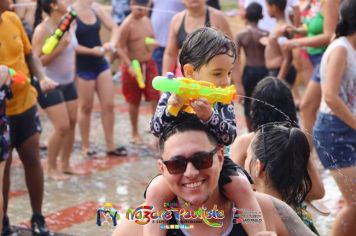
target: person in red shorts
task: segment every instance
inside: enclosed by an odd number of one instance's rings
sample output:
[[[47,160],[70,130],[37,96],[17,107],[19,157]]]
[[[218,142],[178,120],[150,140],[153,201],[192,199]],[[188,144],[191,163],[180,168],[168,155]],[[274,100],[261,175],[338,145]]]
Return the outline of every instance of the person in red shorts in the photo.
[[[153,29],[150,20],[147,15],[148,0],[131,0],[130,3],[131,13],[125,19],[120,27],[120,35],[118,45],[118,53],[123,62],[121,67],[122,73],[122,87],[126,102],[129,103],[129,112],[132,129],[132,136],[131,143],[138,144],[142,142],[138,128],[138,123],[139,107],[142,94],[144,94],[146,100],[151,102],[152,114],[154,113],[158,101],[160,97],[160,93],[152,88],[152,82],[153,78],[158,75],[158,71],[156,63],[152,58],[152,52],[159,45],[156,43],[145,43],[145,37],[153,37]],[[145,85],[145,88],[140,88],[136,79],[136,73],[132,65],[132,60],[139,60]]]

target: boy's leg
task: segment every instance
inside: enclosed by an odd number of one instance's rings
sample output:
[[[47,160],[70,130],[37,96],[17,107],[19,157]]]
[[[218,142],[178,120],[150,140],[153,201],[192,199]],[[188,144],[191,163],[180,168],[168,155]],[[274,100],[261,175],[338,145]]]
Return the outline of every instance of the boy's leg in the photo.
[[[131,141],[132,143],[137,144],[141,142],[141,139],[139,134],[138,125],[139,104],[141,99],[142,89],[140,89],[135,78],[131,77],[125,64],[123,64],[121,68],[122,70],[122,88],[123,94],[127,103],[129,104],[129,116],[131,124],[132,130],[132,137]]]
[[[170,189],[168,184],[166,182],[162,175],[159,175],[153,179],[148,186],[146,192],[146,205],[150,206],[154,206],[155,211],[160,211],[165,209],[165,203],[169,203],[173,201],[176,196],[173,193]],[[160,229],[160,224],[156,224],[150,223],[144,226],[144,228],[143,232],[144,232],[143,236],[147,236],[154,235],[161,236],[166,235],[166,230],[164,230]]]

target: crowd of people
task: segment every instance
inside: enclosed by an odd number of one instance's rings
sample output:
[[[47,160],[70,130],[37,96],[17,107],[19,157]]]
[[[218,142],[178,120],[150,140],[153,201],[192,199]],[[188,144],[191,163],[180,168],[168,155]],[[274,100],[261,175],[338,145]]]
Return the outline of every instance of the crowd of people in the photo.
[[[80,130],[81,152],[84,158],[96,157],[97,152],[90,142],[90,124],[95,94],[99,97],[101,118],[105,139],[107,157],[125,158],[128,154],[127,147],[114,144],[114,99],[115,89],[112,73],[120,73],[123,95],[128,107],[131,126],[131,144],[142,145],[139,108],[143,95],[150,104],[152,119],[150,123],[151,133],[159,139],[157,148],[162,157],[158,161],[159,174],[150,183],[145,192],[145,202],[162,211],[165,202],[174,202],[195,210],[204,205],[211,208],[214,204],[225,211],[222,227],[213,228],[203,224],[195,224],[193,229],[162,230],[157,223],[141,227],[129,221],[123,221],[113,235],[320,235],[305,204],[324,197],[325,191],[317,166],[317,160],[312,155],[314,147],[322,165],[334,178],[343,198],[343,204],[331,229],[331,235],[352,235],[356,228],[355,190],[356,164],[356,2],[352,0],[239,0],[240,17],[246,22],[244,29],[233,35],[225,15],[220,9],[220,1],[194,0],[112,0],[112,17],[96,0],[37,0],[33,28],[16,14],[16,3],[12,0],[0,0],[0,186],[3,190],[0,199],[0,228],[3,235],[14,235],[7,213],[9,196],[12,149],[16,149],[23,164],[32,210],[31,227],[34,235],[50,235],[42,210],[44,186],[44,175],[39,157],[41,125],[39,119],[37,104],[42,108],[54,127],[48,142],[48,164],[47,175],[54,180],[64,180],[83,173],[70,165],[77,122]],[[165,75],[171,71],[174,77],[185,77],[193,80],[209,82],[217,87],[235,85],[238,99],[228,104],[216,103],[211,105],[204,97],[189,102],[193,114],[180,110],[178,115],[171,113],[169,107],[181,108],[187,106],[175,93],[160,93],[152,87],[152,80],[159,75]],[[44,53],[43,47],[68,11],[76,11],[76,20],[63,35],[52,52]],[[233,211],[235,207],[262,213],[258,224],[233,224]],[[315,69],[301,96],[297,77],[303,72],[296,64],[300,58],[308,60]],[[249,133],[237,136],[235,102],[242,104]],[[108,41],[103,43],[99,32],[103,25],[110,33]],[[18,82],[12,79],[14,72],[23,74],[30,79]],[[111,59],[119,59],[120,69],[114,72],[111,68]],[[138,69],[142,71],[143,85],[139,81]],[[179,225],[179,220],[173,217],[170,223]],[[139,62],[139,69],[133,62]]]

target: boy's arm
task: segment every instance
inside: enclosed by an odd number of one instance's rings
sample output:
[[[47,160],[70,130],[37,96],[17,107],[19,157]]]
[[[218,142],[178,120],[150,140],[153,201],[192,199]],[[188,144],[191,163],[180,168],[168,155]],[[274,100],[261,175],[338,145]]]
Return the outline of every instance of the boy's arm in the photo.
[[[281,50],[283,58],[277,78],[283,80],[285,80],[290,69],[292,62],[292,55],[291,50],[290,50],[282,45],[281,46]]]
[[[136,76],[131,64],[131,61],[129,57],[127,52],[128,52],[127,44],[129,35],[130,27],[130,26],[126,20],[124,20],[123,23],[120,28],[120,33],[118,43],[118,52],[117,52],[124,64],[126,64],[129,69],[130,74],[134,77]]]
[[[156,110],[150,122],[150,127],[152,134],[158,137],[160,136],[167,125],[168,124],[172,122],[175,118],[175,117],[170,115],[167,109],[168,104],[168,100],[171,95],[168,93],[163,93],[157,105]]]
[[[235,38],[236,46],[236,53],[237,57],[236,60],[232,73],[232,84],[234,84],[236,88],[237,95],[244,96],[245,93],[244,90],[242,83],[241,72],[241,59],[240,61],[241,47],[242,47],[240,41],[241,34],[237,34]],[[243,99],[241,97],[238,98],[238,99],[240,103]]]
[[[234,105],[232,101],[230,105],[227,105],[218,103],[218,105],[213,109],[213,113],[209,120],[202,123],[207,124],[211,132],[215,133],[218,139],[218,142],[224,144],[224,145],[228,145],[232,144],[236,137],[236,124],[235,120]]]

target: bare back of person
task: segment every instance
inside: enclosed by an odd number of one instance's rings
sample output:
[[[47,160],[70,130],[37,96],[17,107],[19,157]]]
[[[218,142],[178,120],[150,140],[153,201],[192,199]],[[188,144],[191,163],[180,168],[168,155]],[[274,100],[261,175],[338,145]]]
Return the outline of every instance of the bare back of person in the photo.
[[[249,66],[264,66],[265,64],[265,56],[264,54],[265,46],[260,43],[260,39],[267,36],[268,32],[252,26],[247,26],[247,28],[238,35],[238,40],[239,44],[243,47],[244,52],[246,56],[246,65]]]
[[[146,16],[139,19],[136,19],[130,15],[125,20],[121,27],[127,28],[127,33],[128,35],[126,44],[128,49],[127,54],[130,60],[136,59],[142,62],[147,61],[151,59],[152,52],[145,43],[145,37],[153,37],[153,29],[150,21],[148,17]]]
[[[285,24],[284,20],[280,22],[278,22],[277,27],[272,30],[271,35],[266,43],[265,54],[266,69],[273,69],[280,68],[281,65],[283,60],[283,55],[281,47],[282,40],[287,38],[280,36],[280,30]]]

